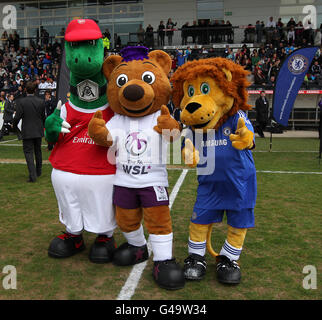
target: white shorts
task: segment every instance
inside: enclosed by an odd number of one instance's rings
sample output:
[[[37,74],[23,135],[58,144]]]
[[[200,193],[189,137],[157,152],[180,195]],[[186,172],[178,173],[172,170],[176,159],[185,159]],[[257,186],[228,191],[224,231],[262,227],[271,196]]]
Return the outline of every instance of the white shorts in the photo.
[[[113,187],[115,175],[81,175],[54,169],[51,176],[52,182],[58,203],[60,221],[65,225],[69,232],[79,233],[83,230],[94,233],[112,233],[117,226],[115,218],[115,214],[113,204]]]

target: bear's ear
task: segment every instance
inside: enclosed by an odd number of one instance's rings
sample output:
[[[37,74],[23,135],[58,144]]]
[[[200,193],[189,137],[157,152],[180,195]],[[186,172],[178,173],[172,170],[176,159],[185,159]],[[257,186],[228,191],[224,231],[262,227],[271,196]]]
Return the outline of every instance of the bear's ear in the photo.
[[[112,72],[121,62],[123,58],[121,56],[117,55],[112,55],[105,59],[105,60],[103,64],[103,73],[106,78],[108,78]]]
[[[155,51],[151,51],[148,55],[150,59],[156,61],[161,67],[166,74],[167,75],[168,75],[171,69],[172,62],[170,56],[165,52],[161,50],[153,50]]]

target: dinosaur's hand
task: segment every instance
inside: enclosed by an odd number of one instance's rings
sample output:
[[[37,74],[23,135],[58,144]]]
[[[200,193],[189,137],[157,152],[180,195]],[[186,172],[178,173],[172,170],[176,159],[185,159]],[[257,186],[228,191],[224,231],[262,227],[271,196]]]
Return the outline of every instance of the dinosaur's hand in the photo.
[[[243,118],[239,118],[236,131],[235,134],[230,134],[229,138],[232,142],[232,146],[237,149],[240,150],[248,149],[252,148],[253,144],[253,140],[254,136],[253,132],[248,129],[245,124],[245,120]]]
[[[105,120],[103,119],[102,112],[98,109],[90,121],[88,127],[88,134],[93,140],[96,144],[102,146],[107,147],[111,146],[113,142],[110,139],[108,140],[109,131],[107,129],[105,125]]]
[[[190,139],[186,139],[185,142],[185,146],[182,150],[182,157],[184,161],[185,164],[192,168],[196,167],[199,162],[200,158],[199,155],[199,151],[195,149],[195,148],[191,140]]]
[[[180,126],[178,122],[174,119],[172,118],[168,109],[164,104],[161,108],[161,114],[157,119],[157,124],[158,125],[154,126],[154,130],[160,134],[161,134],[168,140],[166,141],[171,141],[171,142],[179,138],[181,133],[180,130]]]
[[[47,141],[52,143],[57,142],[60,133],[69,133],[70,131],[70,124],[63,120],[60,116],[61,111],[62,103],[63,102],[59,101],[56,108],[52,114],[48,117],[47,118],[45,122],[45,136]]]

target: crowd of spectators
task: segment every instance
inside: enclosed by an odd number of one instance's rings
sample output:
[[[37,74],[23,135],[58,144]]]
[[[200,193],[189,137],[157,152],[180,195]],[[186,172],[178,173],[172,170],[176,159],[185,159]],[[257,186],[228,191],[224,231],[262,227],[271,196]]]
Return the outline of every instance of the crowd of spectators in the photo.
[[[281,41],[276,48],[271,42],[269,45],[261,44],[259,48],[249,48],[245,43],[241,48],[234,50],[227,44],[224,50],[202,47],[200,50],[197,46],[189,47],[188,45],[187,49],[173,50],[168,51],[172,60],[172,66],[171,75],[179,66],[188,61],[204,58],[208,58],[221,56],[231,60],[238,64],[242,65],[245,69],[251,72],[250,80],[252,83],[252,87],[265,87],[268,89],[272,89],[275,84],[276,77],[280,69],[282,63],[287,56],[297,48],[286,42]],[[322,84],[322,52],[320,49],[314,58],[305,77],[302,87],[307,89],[310,88],[321,88]]]
[[[56,105],[55,98],[56,94],[57,80],[58,73],[62,50],[62,43],[56,39],[53,44],[48,42],[47,38],[41,37],[35,41],[31,41],[29,47],[25,47],[21,46],[20,38],[16,31],[12,34],[8,35],[6,31],[1,36],[2,47],[0,50],[0,112],[4,113],[3,117],[4,123],[1,129],[0,135],[0,139],[10,131],[12,121],[15,110],[16,100],[26,95],[26,84],[31,81],[35,83],[38,90],[37,94],[45,99],[46,103],[46,116],[52,113]],[[46,34],[43,28],[42,36]]]
[[[321,45],[321,34],[320,30],[322,26],[318,29],[314,30],[310,20],[304,24],[300,21],[296,22],[292,17],[287,23],[283,23],[281,17],[276,22],[273,17],[270,17],[266,24],[262,21],[256,21],[256,24],[250,24],[243,26],[234,27],[230,21],[202,19],[197,21],[193,21],[191,25],[188,21],[180,27],[182,28],[177,28],[177,23],[174,23],[170,17],[166,23],[162,20],[155,30],[150,23],[145,30],[141,24],[137,32],[138,43],[143,44],[150,48],[168,45],[170,47],[173,43],[173,38],[174,32],[180,32],[181,38],[181,45],[194,44],[208,45],[214,43],[220,43],[224,42],[229,44],[234,42],[235,31],[243,30],[243,43],[249,43],[268,44],[272,43],[276,47],[281,41],[285,41],[295,46],[310,44]],[[164,39],[167,38],[167,43]]]
[[[275,22],[273,17],[270,17],[265,25],[263,21],[257,21],[255,25],[248,25],[244,30],[244,42],[254,42],[254,47],[250,48],[245,44],[239,49],[229,48],[234,39],[234,28],[230,21],[206,20],[193,21],[191,26],[188,21],[181,28],[177,28],[177,23],[170,18],[165,21],[160,21],[158,28],[155,32],[150,23],[145,30],[141,24],[137,32],[138,44],[142,44],[152,48],[156,46],[172,45],[175,30],[181,33],[182,43],[188,47],[185,49],[167,50],[172,58],[172,73],[186,61],[203,58],[221,56],[228,58],[241,65],[252,73],[252,81],[254,86],[273,88],[276,76],[285,57],[297,48],[312,45],[321,45],[321,24],[320,29],[313,30],[309,20],[304,27],[301,21],[296,22],[292,17],[285,25],[280,18]],[[45,92],[51,99],[55,98],[59,66],[62,50],[62,41],[57,39],[52,42],[48,40],[49,33],[43,27],[35,40],[30,41],[30,47],[22,47],[19,35],[16,31],[9,35],[5,32],[1,35],[2,48],[0,52],[0,108],[4,101],[14,100],[23,95],[26,83],[31,80],[37,83],[39,95],[45,97]],[[322,86],[322,56],[320,50],[319,55],[315,57],[305,78],[304,87]],[[226,49],[209,48],[210,43],[222,42],[226,44]],[[116,41],[120,37],[116,36],[114,47],[118,51],[121,47],[120,39]],[[107,28],[104,33],[104,37],[110,39],[111,35]],[[192,41],[191,46],[187,45],[188,39]],[[59,35],[64,35],[64,28]],[[110,50],[109,43],[106,49]]]

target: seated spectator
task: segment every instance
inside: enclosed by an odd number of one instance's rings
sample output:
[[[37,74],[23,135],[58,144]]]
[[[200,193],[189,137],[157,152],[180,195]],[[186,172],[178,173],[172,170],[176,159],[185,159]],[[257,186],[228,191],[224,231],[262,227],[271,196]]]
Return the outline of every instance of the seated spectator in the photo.
[[[287,24],[287,28],[289,31],[292,27],[295,28],[296,24],[296,23],[293,17],[291,17]]]
[[[185,55],[184,54],[182,50],[178,51],[180,50],[176,50],[177,63],[177,67],[178,67],[182,66],[185,62],[185,60],[187,56]]]
[[[263,71],[262,70],[262,66],[259,61],[254,68],[254,83],[258,85],[265,85],[266,81],[266,77]]]
[[[255,27],[256,33],[256,42],[258,43],[262,43],[263,31],[264,33],[263,27],[260,21],[258,21],[260,20],[256,21]]]
[[[302,22],[303,21],[299,21],[297,25],[296,24],[295,33],[295,42],[297,45],[301,45],[303,40],[304,28]]]
[[[287,47],[285,49],[286,54],[288,55],[295,50],[294,49],[293,43],[289,43]]]
[[[284,37],[284,32],[283,27],[284,29],[284,23],[283,23],[281,18],[279,18],[277,24],[276,22],[276,27],[278,31],[280,39],[283,39]]]
[[[311,74],[316,77],[317,76],[321,73],[321,66],[320,66],[318,61],[317,60],[315,61],[314,62],[311,68]]]
[[[289,30],[287,34],[287,39],[288,43],[292,43],[295,42],[295,31],[293,25]]]
[[[276,81],[275,76],[271,76],[268,81],[267,83],[267,87],[272,88],[275,86],[275,79]]]
[[[270,17],[266,25],[266,43],[271,43],[272,39],[273,31],[276,27],[276,23],[273,18],[274,17]]]
[[[235,57],[233,52],[231,48],[228,48],[228,50],[226,58],[231,60],[234,61],[235,61]]]
[[[248,27],[245,29],[244,34],[245,37],[244,42],[249,43],[254,43],[255,39],[255,35],[256,31],[254,26],[252,24],[248,24]]]
[[[273,30],[272,38],[272,42],[275,48],[276,46],[277,48],[277,46],[280,41],[281,37],[279,31],[276,29]]]
[[[307,21],[304,26],[303,38],[305,38],[307,40],[308,44],[312,45],[314,42],[314,33],[312,25],[311,20],[307,20]]]
[[[254,48],[253,53],[251,56],[251,60],[253,68],[257,65],[260,60],[260,58],[256,49],[255,50]]]
[[[186,22],[181,28],[181,33],[182,43],[180,44],[184,45],[187,45],[188,32],[189,28],[189,22]]]

